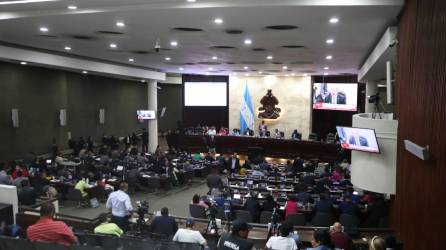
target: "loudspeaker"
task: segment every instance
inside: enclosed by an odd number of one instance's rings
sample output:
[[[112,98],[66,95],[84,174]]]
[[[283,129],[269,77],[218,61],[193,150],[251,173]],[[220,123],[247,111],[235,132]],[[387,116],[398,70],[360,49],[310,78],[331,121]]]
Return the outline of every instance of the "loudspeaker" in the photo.
[[[60,126],[66,126],[67,124],[67,113],[66,109],[61,109],[59,114]]]
[[[12,124],[13,128],[18,128],[19,126],[19,116],[18,109],[12,109],[11,112]]]
[[[105,124],[105,109],[99,109],[99,124]]]

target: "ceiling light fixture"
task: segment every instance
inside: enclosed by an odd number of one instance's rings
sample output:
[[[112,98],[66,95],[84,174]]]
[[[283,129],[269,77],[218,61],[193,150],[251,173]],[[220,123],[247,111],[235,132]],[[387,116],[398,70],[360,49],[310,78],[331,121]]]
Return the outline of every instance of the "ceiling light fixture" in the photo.
[[[77,6],[73,5],[69,5],[68,7],[67,5],[67,9],[72,10],[77,10]]]
[[[178,42],[176,41],[172,41],[171,40],[170,45],[174,47],[178,46]]]
[[[170,61],[172,59],[170,57],[166,57],[165,59],[166,61]]]
[[[248,66],[244,66],[245,71],[246,70],[250,68]]]
[[[209,67],[208,70],[212,71],[213,69],[213,67]]]
[[[271,60],[273,59],[273,56],[267,56],[266,59]]]
[[[206,72],[206,75],[210,75],[210,72]]]
[[[250,74],[249,73],[245,73],[245,76],[250,76]]]
[[[212,60],[217,60],[219,58],[216,56],[214,56],[213,55]]]
[[[327,66],[323,68],[325,69],[323,70],[328,70],[330,68]]]
[[[332,38],[326,40],[327,45],[328,44],[333,44],[334,43],[334,39],[330,39]]]
[[[285,77],[289,77],[289,74],[285,74]]]
[[[287,66],[283,66],[283,67],[281,68],[285,70],[289,68]]]
[[[249,45],[253,44],[252,43],[252,40],[248,39],[246,39],[245,41],[244,39],[244,44]]]
[[[116,21],[116,26],[119,27],[125,27],[125,23],[122,21],[118,21],[117,23]]]
[[[108,46],[111,48],[117,48],[117,44],[113,43],[112,43]]]
[[[217,19],[214,19],[214,23],[217,24],[223,24],[224,20],[223,22],[223,19],[219,18],[215,18]]]
[[[141,83],[145,83],[147,81],[145,79],[141,79],[140,81]]]
[[[327,60],[331,60],[333,58],[332,55],[327,55],[326,58]]]
[[[129,58],[128,61],[130,62],[134,62],[134,59],[133,58]]]
[[[71,51],[71,47],[69,46],[65,46],[64,49],[68,51]]]
[[[333,24],[338,23],[339,22],[339,18],[335,17],[333,17],[329,19],[329,22]]]
[[[187,2],[191,2],[192,3],[197,1],[195,0],[187,0]]]
[[[21,61],[23,62],[20,62],[21,65],[27,65],[27,62]]]
[[[309,75],[306,73],[304,73],[303,76],[305,76],[305,77]]]
[[[328,72],[325,72],[324,75],[328,75]]]
[[[297,74],[293,73],[292,72],[291,76],[295,76]]]
[[[185,69],[182,67],[180,67],[179,70],[182,71]]]
[[[263,72],[262,71],[258,71],[259,74],[263,74]]]
[[[38,29],[42,32],[47,32],[50,30],[46,27],[41,27]]]
[[[84,74],[88,74],[88,71],[84,70],[81,72]]]

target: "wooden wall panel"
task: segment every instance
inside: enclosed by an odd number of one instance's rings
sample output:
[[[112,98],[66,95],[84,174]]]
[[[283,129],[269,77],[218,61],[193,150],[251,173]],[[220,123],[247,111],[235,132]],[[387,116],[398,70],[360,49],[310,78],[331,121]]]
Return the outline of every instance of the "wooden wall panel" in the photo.
[[[401,15],[399,27],[399,40],[396,73],[396,114],[399,120],[397,163],[397,191],[391,213],[391,226],[398,234],[404,243],[404,249],[445,249],[443,241],[446,222],[445,206],[446,202],[446,144],[446,18],[446,0],[407,0],[406,5]],[[403,143],[403,139],[408,139],[422,146],[429,145],[432,159],[428,161],[422,161],[406,151]]]

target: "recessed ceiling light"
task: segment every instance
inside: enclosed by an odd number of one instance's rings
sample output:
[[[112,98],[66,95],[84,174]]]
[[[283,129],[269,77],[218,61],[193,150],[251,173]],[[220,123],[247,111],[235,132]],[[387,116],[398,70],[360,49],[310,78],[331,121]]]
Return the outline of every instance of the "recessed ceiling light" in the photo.
[[[244,44],[249,45],[253,44],[252,43],[252,40],[248,39],[246,39],[245,41],[244,39]]]
[[[327,55],[326,58],[327,60],[331,60],[333,58],[332,55]]]
[[[325,72],[324,75],[328,75],[328,72]]]
[[[182,67],[180,67],[179,70],[182,71],[185,69]]]
[[[118,21],[117,23],[116,21],[116,26],[119,27],[125,27],[125,23],[122,21]]]
[[[209,71],[213,70],[213,67],[209,67],[208,70],[211,70]]]
[[[166,61],[170,61],[172,59],[170,57],[166,57],[165,59]]]
[[[250,74],[249,73],[245,73],[245,76],[250,76]]]
[[[84,70],[81,72],[84,74],[88,74],[88,71]]]
[[[219,58],[216,56],[214,56],[213,55],[212,60],[217,60]]]
[[[289,77],[289,74],[285,74],[285,77]]]
[[[308,76],[308,74],[306,73],[304,73],[303,76]]]
[[[334,39],[327,39],[326,42],[328,44],[333,44],[334,43]]]
[[[117,48],[117,44],[112,43],[108,46],[111,48]]]
[[[50,30],[46,27],[41,27],[38,29],[42,32],[47,32]]]
[[[272,60],[273,58],[273,56],[268,56],[266,57],[268,60]]]
[[[196,2],[196,0],[187,0],[187,2]]]
[[[246,70],[250,68],[248,66],[244,66],[245,71]]]
[[[297,74],[293,73],[292,72],[291,76],[295,76]]]
[[[70,51],[71,49],[71,47],[69,46],[65,46],[64,48],[65,50]]]
[[[77,10],[77,6],[73,5],[69,5],[67,8],[70,10]]]
[[[326,66],[325,68],[324,66],[324,70],[328,70],[330,68]]]
[[[175,47],[178,46],[178,42],[176,41],[172,41],[171,40],[170,45]]]
[[[134,59],[133,58],[129,58],[128,61],[130,62],[134,62]]]
[[[289,68],[287,66],[283,66],[283,67],[281,68],[285,70]]]
[[[210,72],[206,72],[206,75],[210,75]]]
[[[219,18],[215,18],[217,19],[214,19],[214,23],[219,24],[223,24],[224,20],[223,22],[223,19]]]
[[[27,62],[21,61],[23,62],[20,62],[21,65],[27,65]]]
[[[263,72],[262,71],[258,71],[259,74],[263,74]]]
[[[339,22],[339,18],[335,17],[333,17],[329,19],[329,22],[332,23],[338,23]]]
[[[140,81],[141,83],[145,83],[147,81],[145,79],[141,79]]]

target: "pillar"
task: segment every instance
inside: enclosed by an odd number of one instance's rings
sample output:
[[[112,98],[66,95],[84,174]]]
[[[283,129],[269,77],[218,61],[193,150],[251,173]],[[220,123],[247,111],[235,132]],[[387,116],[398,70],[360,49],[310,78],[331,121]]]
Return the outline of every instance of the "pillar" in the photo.
[[[374,104],[368,102],[368,97],[376,94],[377,92],[378,94],[378,87],[376,82],[370,81],[366,83],[366,89],[365,108],[365,113],[373,113],[375,108]]]
[[[147,130],[149,135],[149,138],[148,151],[154,153],[158,144],[158,123],[157,102],[157,81],[155,80],[149,80],[147,84],[148,111],[149,110],[154,110],[156,114],[156,115],[155,119],[149,120],[148,121],[148,126]]]

